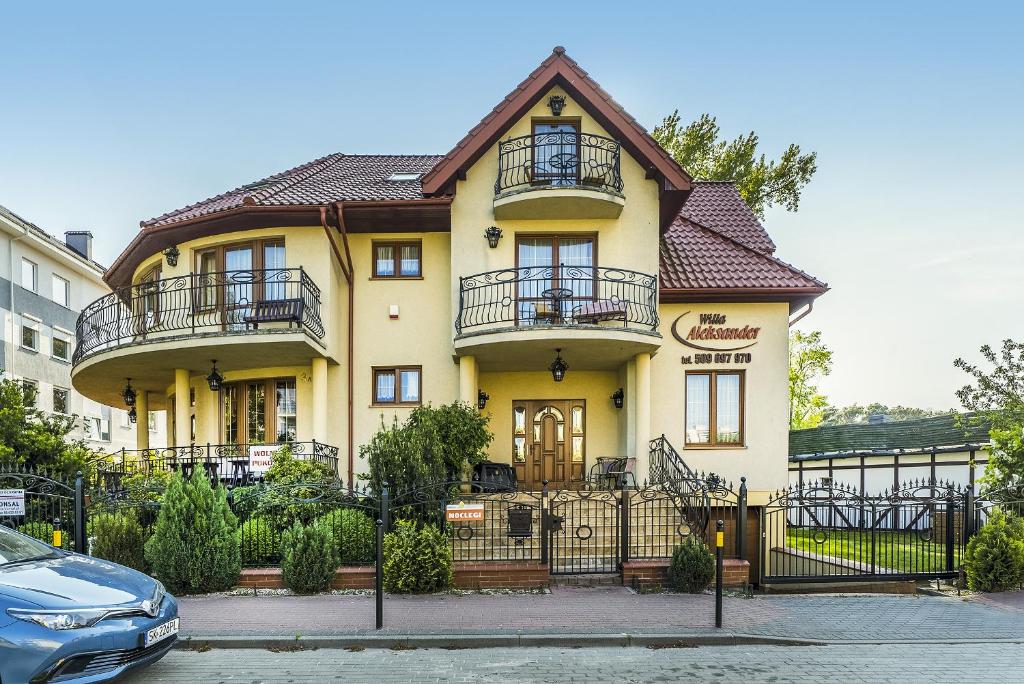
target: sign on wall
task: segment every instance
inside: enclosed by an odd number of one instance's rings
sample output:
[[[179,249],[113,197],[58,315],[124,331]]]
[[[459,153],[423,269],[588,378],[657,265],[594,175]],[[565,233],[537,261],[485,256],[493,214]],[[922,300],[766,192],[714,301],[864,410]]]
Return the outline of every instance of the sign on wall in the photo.
[[[25,489],[0,489],[0,517],[13,517],[25,515]]]
[[[695,350],[692,354],[681,356],[681,363],[685,365],[698,364],[750,363],[753,354],[743,351],[756,345],[761,330],[760,326],[740,325],[735,322],[730,322],[724,313],[704,313],[696,314],[689,310],[676,318],[671,327],[671,333],[676,340],[685,346]]]
[[[448,504],[446,507],[446,520],[450,522],[484,521],[484,503],[469,503],[461,502],[456,504]]]
[[[263,475],[272,465],[273,456],[281,447],[277,445],[249,445],[249,470],[252,475]]]

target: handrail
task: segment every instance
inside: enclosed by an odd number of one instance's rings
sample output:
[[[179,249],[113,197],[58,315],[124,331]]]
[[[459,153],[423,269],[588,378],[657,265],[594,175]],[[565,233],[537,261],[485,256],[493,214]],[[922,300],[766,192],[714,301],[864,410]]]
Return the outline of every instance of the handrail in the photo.
[[[495,194],[499,195],[524,189],[543,187],[576,187],[593,188],[620,193],[623,187],[620,169],[620,144],[613,139],[598,135],[566,131],[561,131],[513,137],[498,143],[498,174],[495,184]]]
[[[460,277],[459,310],[455,323],[457,333],[498,324],[508,324],[518,327],[543,325],[576,326],[608,321],[621,323],[623,327],[656,331],[658,325],[657,276],[626,269],[591,266],[563,265],[556,266],[507,268]]]
[[[93,353],[134,343],[166,333],[187,331],[192,333],[231,332],[254,329],[264,322],[285,322],[303,327],[320,340],[324,337],[324,329],[320,314],[320,290],[301,266],[297,268],[253,269],[205,273],[193,273],[141,283],[118,289],[94,301],[83,309],[76,322],[76,346],[72,361],[77,363]],[[271,304],[274,309],[273,316],[260,315],[260,308]]]

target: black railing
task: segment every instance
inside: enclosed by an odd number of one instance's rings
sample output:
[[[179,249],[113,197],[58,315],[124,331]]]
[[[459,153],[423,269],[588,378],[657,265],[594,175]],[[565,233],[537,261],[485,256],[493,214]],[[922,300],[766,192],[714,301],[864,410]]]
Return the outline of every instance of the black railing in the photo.
[[[559,265],[542,267],[525,267],[497,270],[460,278],[459,309],[456,327],[458,333],[482,327],[499,325],[528,326],[544,325],[573,326],[616,322],[627,328],[656,329],[659,321],[657,303],[657,277],[630,270],[604,267]]]
[[[573,132],[552,132],[517,137],[499,142],[498,174],[495,185],[495,195],[538,187],[582,187],[621,192],[623,185],[620,172],[620,145],[615,140],[597,135]]]
[[[338,466],[338,447],[313,440],[309,442],[290,442],[279,444],[258,445],[238,444],[205,444],[138,450],[122,450],[114,452],[95,462],[99,484],[105,490],[117,490],[121,488],[123,478],[129,475],[179,471],[187,479],[197,468],[202,468],[213,480],[235,485],[244,485],[261,479],[265,468],[253,464],[250,447],[260,447],[266,450],[288,447],[293,457],[300,460],[316,461],[325,464],[336,474]]]
[[[72,361],[77,363],[92,353],[177,332],[206,333],[252,330],[269,323],[285,323],[303,327],[319,339],[325,334],[320,314],[320,290],[302,268],[289,268],[229,271],[210,273],[196,273],[146,282],[119,289],[89,304],[79,316],[76,328],[76,347]]]

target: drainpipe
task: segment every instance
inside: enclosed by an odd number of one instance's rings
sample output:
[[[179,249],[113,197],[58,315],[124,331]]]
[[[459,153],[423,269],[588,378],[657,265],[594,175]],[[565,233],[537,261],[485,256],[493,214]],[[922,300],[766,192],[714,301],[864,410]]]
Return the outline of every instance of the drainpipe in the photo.
[[[349,487],[354,486],[354,367],[354,268],[348,240],[348,235],[344,217],[344,201],[335,201],[334,206],[337,216],[337,226],[342,239],[346,258],[342,259],[335,247],[332,239],[331,243],[337,256],[348,285],[347,359],[347,406],[348,440],[347,471]],[[322,220],[326,229],[326,213],[322,208],[321,213]]]
[[[789,321],[789,327],[792,327],[801,320],[812,312],[814,303],[812,299],[808,304],[807,309],[795,318]]]
[[[21,235],[9,238],[9,262],[10,268],[9,272],[10,276],[9,283],[9,298],[11,307],[10,314],[10,321],[9,325],[10,329],[11,353],[7,369],[10,378],[14,378],[15,370],[14,363],[16,356],[17,347],[16,340],[16,331],[14,323],[14,317],[15,307],[14,302],[15,284],[15,264],[13,247],[15,242],[21,241],[29,235],[29,228],[25,226]]]

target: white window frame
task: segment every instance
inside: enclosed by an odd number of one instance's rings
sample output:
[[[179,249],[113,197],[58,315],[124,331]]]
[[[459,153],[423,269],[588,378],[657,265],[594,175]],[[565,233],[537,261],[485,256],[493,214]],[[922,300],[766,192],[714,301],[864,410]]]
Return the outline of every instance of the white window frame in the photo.
[[[26,407],[39,408],[39,382],[36,380],[28,378],[22,378],[20,381],[22,385],[23,397],[25,397],[25,390],[27,386],[32,386],[35,391],[35,401],[31,404],[25,403]]]
[[[21,284],[22,288],[34,292],[38,292],[38,276],[39,268],[38,264],[22,256],[21,263]],[[26,266],[31,266],[31,284],[26,286],[25,281],[25,272]]]
[[[71,415],[70,407],[71,397],[70,389],[54,385],[52,388],[51,397],[52,403],[51,408],[53,413],[60,415]],[[65,407],[67,410],[62,412],[56,410],[56,401],[55,401],[57,392],[63,392],[65,395]]]
[[[104,437],[103,424],[105,419],[100,416],[93,415],[85,417],[85,431],[88,440],[92,441],[107,442],[111,441],[109,420],[107,420],[106,432]],[[92,432],[92,426],[95,426],[96,433]]]
[[[24,350],[35,352],[39,352],[41,334],[39,329],[39,325],[35,321],[27,322],[31,319],[22,318],[21,330],[19,336],[19,347]],[[25,330],[32,330],[34,343],[32,347],[25,344]]]
[[[72,353],[72,347],[71,340],[63,334],[54,330],[54,331],[51,337],[51,356],[53,359],[65,362],[70,362]],[[68,355],[64,357],[55,354],[55,346],[54,342],[58,340],[62,341],[67,344]]]
[[[55,273],[51,275],[52,300],[56,303],[67,308],[71,307],[71,281]],[[58,287],[58,282],[62,284],[63,296],[63,301],[57,297]]]

